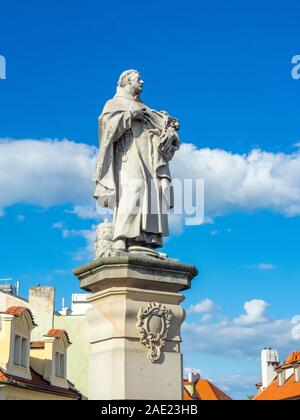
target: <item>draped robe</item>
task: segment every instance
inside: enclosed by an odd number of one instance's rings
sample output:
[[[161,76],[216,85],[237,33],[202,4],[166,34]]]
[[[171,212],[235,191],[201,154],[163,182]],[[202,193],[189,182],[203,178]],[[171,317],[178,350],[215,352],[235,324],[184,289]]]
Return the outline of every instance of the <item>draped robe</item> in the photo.
[[[168,162],[158,148],[159,141],[164,131],[162,114],[147,107],[139,100],[125,93],[117,93],[112,99],[107,102],[99,119],[99,133],[100,147],[95,174],[96,190],[94,195],[101,206],[110,208],[114,210],[114,240],[125,239],[129,245],[138,245],[149,246],[154,248],[162,246],[162,237],[168,236],[168,211],[173,205],[173,193]],[[132,109],[137,106],[145,108],[150,117],[147,121],[135,120],[132,115]],[[162,189],[161,179],[167,180],[168,189]]]

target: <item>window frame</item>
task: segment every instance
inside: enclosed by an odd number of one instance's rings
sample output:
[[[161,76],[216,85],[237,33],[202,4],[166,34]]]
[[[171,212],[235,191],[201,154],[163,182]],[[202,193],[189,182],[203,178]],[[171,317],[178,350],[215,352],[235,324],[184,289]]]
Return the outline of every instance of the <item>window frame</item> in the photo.
[[[298,366],[294,368],[294,375],[295,383],[299,383],[300,381],[300,366]]]
[[[59,378],[64,379],[66,378],[66,355],[64,352],[55,350],[55,364],[54,368],[55,372],[55,376]]]
[[[29,365],[29,350],[28,345],[29,341],[28,337],[19,333],[15,333],[14,336],[13,357],[13,364],[18,367],[21,368],[25,368],[27,369]]]
[[[286,381],[286,374],[285,370],[284,370],[280,372],[278,376],[278,386],[280,387],[284,385]]]

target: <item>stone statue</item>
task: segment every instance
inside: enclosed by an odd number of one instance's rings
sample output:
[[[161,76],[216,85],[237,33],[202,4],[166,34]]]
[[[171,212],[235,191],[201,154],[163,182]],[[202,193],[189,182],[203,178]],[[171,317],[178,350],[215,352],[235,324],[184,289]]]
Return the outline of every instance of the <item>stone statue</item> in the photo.
[[[114,210],[113,226],[113,250],[127,251],[130,247],[134,248],[141,247],[150,251],[163,246],[163,237],[168,236],[168,214],[173,205],[173,194],[169,164],[175,153],[179,148],[178,121],[163,111],[159,112],[148,107],[140,100],[143,84],[139,72],[135,70],[127,70],[121,74],[115,96],[107,102],[99,119],[99,131],[100,149],[97,161],[94,181],[96,182],[95,198],[102,207],[107,207]]]
[[[99,258],[109,256],[112,254],[113,248],[113,225],[106,219],[103,223],[99,224],[96,230],[95,241],[95,251],[96,259]]]

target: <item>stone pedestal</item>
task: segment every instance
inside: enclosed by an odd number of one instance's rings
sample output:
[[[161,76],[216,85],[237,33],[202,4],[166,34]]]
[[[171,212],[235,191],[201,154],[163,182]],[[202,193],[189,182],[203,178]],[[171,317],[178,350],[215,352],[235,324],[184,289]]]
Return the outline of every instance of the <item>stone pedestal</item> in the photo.
[[[86,315],[89,331],[91,345],[89,365],[89,399],[96,400],[133,399],[156,400],[182,400],[183,388],[182,356],[180,352],[180,329],[186,314],[180,304],[184,298],[180,292],[188,288],[197,271],[193,266],[181,264],[174,260],[164,260],[133,254],[127,256],[100,258],[73,271],[80,281],[80,288],[92,292],[89,300],[92,305]]]

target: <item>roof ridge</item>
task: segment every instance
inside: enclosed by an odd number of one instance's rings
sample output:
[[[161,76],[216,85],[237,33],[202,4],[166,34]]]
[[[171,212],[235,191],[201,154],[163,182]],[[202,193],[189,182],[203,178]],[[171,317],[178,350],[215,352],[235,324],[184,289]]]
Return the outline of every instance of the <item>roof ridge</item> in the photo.
[[[232,399],[231,397],[230,397],[223,391],[217,386],[213,384],[213,383],[208,380],[206,380],[208,383],[211,389],[219,401],[219,399],[220,399],[218,395],[217,396],[216,392],[227,399],[233,400]]]
[[[69,336],[66,330],[60,329],[50,329],[47,334],[45,334],[46,337],[50,337],[59,338],[63,335],[65,335],[69,344],[72,344],[70,340]]]
[[[35,323],[32,311],[29,308],[21,306],[14,305],[10,307],[6,309],[6,310],[4,313],[18,317],[20,317],[23,313],[28,312],[32,320],[33,325],[36,326],[38,325]]]

